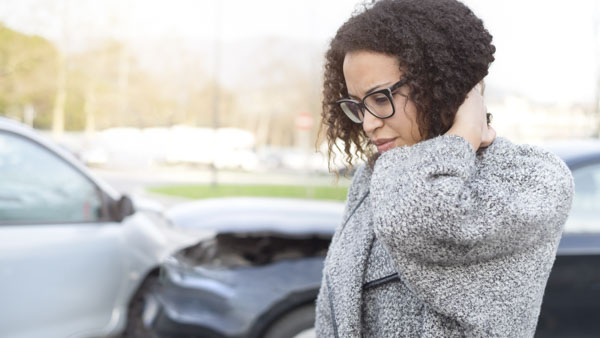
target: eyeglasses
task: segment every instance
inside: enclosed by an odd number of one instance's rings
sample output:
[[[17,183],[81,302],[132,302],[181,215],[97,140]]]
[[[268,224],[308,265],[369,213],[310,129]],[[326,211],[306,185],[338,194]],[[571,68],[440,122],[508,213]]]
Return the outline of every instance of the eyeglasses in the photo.
[[[347,98],[336,101],[344,113],[355,123],[362,123],[364,120],[364,112],[367,111],[377,118],[384,119],[392,117],[395,112],[395,107],[393,97],[394,94],[398,94],[406,97],[406,95],[398,93],[394,93],[394,91],[406,84],[406,80],[404,79],[387,88],[375,91],[366,95],[361,101],[352,100]]]

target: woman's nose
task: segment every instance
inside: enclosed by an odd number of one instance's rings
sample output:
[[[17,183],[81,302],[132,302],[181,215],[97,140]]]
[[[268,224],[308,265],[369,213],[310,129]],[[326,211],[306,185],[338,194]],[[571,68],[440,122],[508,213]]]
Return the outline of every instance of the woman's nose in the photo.
[[[376,117],[372,114],[367,111],[365,111],[363,122],[363,129],[367,135],[371,134],[372,133],[378,128],[379,128],[384,125],[384,120]]]

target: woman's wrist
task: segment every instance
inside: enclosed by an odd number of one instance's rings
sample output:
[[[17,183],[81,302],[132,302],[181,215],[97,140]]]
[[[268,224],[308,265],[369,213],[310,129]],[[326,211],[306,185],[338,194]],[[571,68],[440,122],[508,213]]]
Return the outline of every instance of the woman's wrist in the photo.
[[[468,141],[471,145],[475,152],[479,149],[481,142],[481,131],[474,127],[464,127],[460,128],[455,125],[450,128],[445,134],[448,135],[453,135],[461,137]]]

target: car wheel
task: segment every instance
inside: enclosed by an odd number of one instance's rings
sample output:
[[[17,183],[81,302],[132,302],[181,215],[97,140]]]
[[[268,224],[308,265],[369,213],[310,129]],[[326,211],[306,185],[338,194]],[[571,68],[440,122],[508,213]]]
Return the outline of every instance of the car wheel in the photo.
[[[308,338],[315,337],[314,327],[315,319],[315,308],[314,304],[309,304],[297,308],[287,313],[274,322],[265,333],[264,338]]]
[[[151,273],[144,281],[133,296],[128,309],[126,328],[121,337],[122,338],[158,338],[155,332],[144,324],[143,317],[144,307],[146,303],[146,296],[155,288],[158,283],[158,276]]]

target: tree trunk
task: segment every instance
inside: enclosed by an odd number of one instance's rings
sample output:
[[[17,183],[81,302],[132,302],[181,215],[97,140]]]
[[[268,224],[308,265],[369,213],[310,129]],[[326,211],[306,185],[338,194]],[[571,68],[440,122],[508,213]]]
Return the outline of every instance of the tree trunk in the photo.
[[[66,58],[63,53],[59,53],[58,60],[57,90],[54,105],[52,120],[52,134],[55,139],[59,139],[63,136],[64,130],[64,112],[67,93],[66,92]]]

